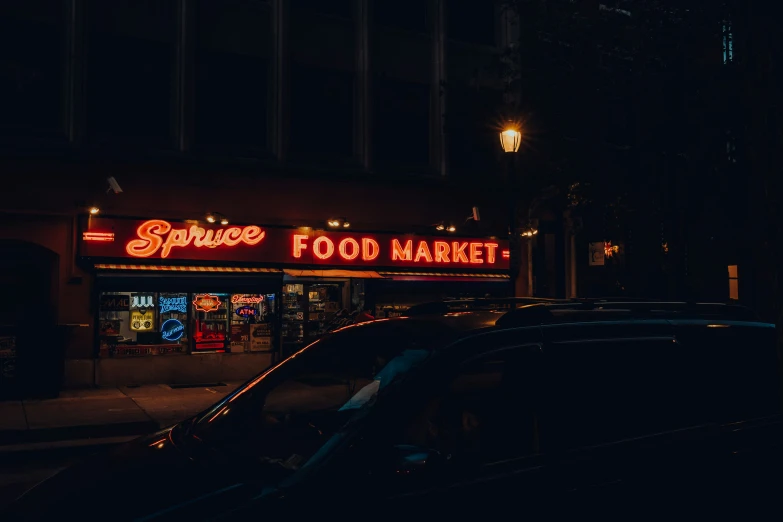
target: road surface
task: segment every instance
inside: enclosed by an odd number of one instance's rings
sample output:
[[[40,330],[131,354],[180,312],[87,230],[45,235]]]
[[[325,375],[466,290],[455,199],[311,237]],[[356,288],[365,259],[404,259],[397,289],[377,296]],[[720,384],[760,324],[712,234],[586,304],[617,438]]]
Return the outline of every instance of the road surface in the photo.
[[[53,475],[81,458],[98,451],[102,451],[131,438],[124,437],[120,438],[102,440],[101,446],[96,446],[93,441],[75,442],[59,445],[48,445],[37,450],[33,444],[24,451],[10,451],[6,448],[0,447],[0,511],[20,495],[39,482]]]

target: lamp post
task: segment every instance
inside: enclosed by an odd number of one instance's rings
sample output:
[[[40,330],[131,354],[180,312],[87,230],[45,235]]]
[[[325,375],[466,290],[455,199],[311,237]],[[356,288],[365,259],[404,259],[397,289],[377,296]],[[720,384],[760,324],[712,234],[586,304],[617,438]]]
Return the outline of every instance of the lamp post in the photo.
[[[521,132],[513,126],[509,126],[500,132],[499,136],[504,158],[506,182],[507,187],[509,219],[508,224],[509,254],[509,275],[512,288],[512,295],[517,297],[517,280],[520,269],[521,254],[520,249],[520,236],[517,232],[517,206],[518,192],[517,180],[514,174],[514,164],[521,142]],[[529,290],[525,288],[521,293],[528,294]]]

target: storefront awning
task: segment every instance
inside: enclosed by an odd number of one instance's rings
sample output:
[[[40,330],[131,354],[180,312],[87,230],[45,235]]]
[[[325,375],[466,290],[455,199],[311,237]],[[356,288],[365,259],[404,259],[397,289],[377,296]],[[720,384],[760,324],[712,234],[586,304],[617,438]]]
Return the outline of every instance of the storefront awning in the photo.
[[[323,278],[349,278],[372,279],[380,279],[384,277],[377,272],[373,271],[343,270],[336,269],[318,270],[307,270],[285,269],[284,274],[288,276],[300,278],[314,277]]]
[[[379,272],[381,277],[390,279],[396,281],[458,281],[469,282],[473,281],[490,282],[502,282],[510,279],[508,274],[500,273],[458,273],[436,272]]]
[[[194,266],[174,266],[152,265],[116,264],[96,264],[94,269],[101,270],[117,270],[140,271],[157,271],[180,272],[205,273],[280,273],[282,270],[271,268],[241,267]]]

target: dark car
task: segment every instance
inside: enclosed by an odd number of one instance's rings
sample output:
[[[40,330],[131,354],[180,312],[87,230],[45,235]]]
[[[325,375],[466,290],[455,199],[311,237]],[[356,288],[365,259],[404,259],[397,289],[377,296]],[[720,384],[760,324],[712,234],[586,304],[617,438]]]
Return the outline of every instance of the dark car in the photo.
[[[701,513],[741,506],[744,511],[779,497],[782,431],[780,372],[774,325],[760,322],[745,308],[723,305],[573,300],[491,310],[464,309],[450,304],[418,314],[349,326],[326,336],[268,370],[198,416],[59,473],[25,494],[1,520],[98,520],[247,520],[277,517],[343,516],[382,519],[431,516],[504,518],[565,513],[608,515],[617,512],[631,520],[658,510],[669,518],[685,516],[687,506]]]

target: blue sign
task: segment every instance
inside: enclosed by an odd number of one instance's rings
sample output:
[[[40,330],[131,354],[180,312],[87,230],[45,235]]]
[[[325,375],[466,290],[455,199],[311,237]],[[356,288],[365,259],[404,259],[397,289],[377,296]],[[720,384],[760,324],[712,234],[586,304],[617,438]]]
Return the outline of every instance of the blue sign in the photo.
[[[258,311],[255,307],[247,306],[238,307],[235,311],[236,315],[243,317],[252,316],[257,316]]]
[[[171,297],[165,296],[159,296],[159,313],[166,313],[171,311],[175,311],[183,314],[187,312],[187,307],[188,305],[186,296]]]
[[[161,335],[164,340],[169,341],[178,341],[184,334],[185,327],[179,320],[175,319],[168,319],[162,324],[161,329]]]

